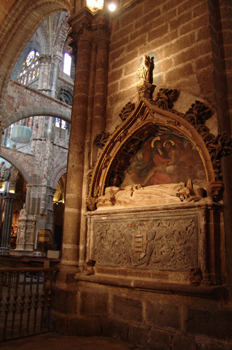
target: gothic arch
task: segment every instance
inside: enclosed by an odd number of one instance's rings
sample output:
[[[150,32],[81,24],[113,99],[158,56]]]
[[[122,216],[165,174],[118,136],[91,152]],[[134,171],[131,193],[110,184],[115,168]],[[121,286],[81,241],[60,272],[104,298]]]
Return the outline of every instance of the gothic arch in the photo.
[[[22,165],[17,162],[17,160],[9,155],[5,153],[1,149],[0,154],[0,156],[13,165],[22,175],[25,180],[28,184],[31,183],[31,178],[30,176],[22,166]]]
[[[15,65],[31,36],[43,21],[45,17],[50,15],[53,13],[61,11],[67,11],[71,14],[71,6],[69,0],[39,0],[35,2],[30,0],[19,0],[16,5],[12,7],[8,15],[4,20],[1,26],[0,35],[0,45],[2,53],[0,57],[0,74],[2,77],[0,87],[0,111],[2,110],[4,97],[9,78]]]
[[[57,185],[58,182],[62,175],[65,175],[63,174],[67,173],[67,166],[63,166],[63,165],[58,168],[58,169],[54,174],[51,179],[51,180],[50,184],[51,188],[56,189]]]
[[[142,99],[122,124],[115,131],[108,139],[94,169],[91,181],[88,201],[89,209],[94,210],[96,199],[100,196],[104,195],[104,191],[107,186],[107,182],[109,178],[109,174],[112,168],[112,164],[122,150],[133,137],[135,134],[145,126],[151,124],[161,127],[168,128],[189,140],[197,151],[202,161],[204,168],[207,184],[207,186],[215,182],[215,172],[212,164],[211,157],[203,138],[193,125],[177,112],[162,109],[158,106],[151,104],[147,99]]]
[[[34,108],[29,108],[15,113],[9,116],[5,119],[4,120],[4,126],[5,128],[14,123],[20,120],[33,116],[46,116],[57,117],[71,123],[71,112],[69,113],[66,112],[61,110],[47,107],[36,107]]]

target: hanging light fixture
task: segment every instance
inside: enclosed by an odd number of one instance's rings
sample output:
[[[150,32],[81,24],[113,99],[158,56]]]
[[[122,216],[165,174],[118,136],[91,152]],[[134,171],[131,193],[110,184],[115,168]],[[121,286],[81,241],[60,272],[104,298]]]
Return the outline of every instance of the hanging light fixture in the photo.
[[[91,10],[92,11],[94,12],[103,8],[104,4],[104,0],[87,0],[87,5]]]

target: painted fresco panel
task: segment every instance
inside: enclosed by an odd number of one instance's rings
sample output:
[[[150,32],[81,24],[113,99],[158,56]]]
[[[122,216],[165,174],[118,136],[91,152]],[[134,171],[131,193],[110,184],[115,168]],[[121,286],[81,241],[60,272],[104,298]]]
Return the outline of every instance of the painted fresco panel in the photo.
[[[199,154],[192,144],[188,139],[169,130],[158,128],[150,125],[139,131],[130,140],[118,155],[117,159],[114,164],[111,173],[108,185],[110,186],[114,185],[119,186],[123,189],[127,186],[137,184],[144,186],[184,182],[187,182],[190,178],[194,184],[204,187],[206,184],[206,178],[203,164]]]

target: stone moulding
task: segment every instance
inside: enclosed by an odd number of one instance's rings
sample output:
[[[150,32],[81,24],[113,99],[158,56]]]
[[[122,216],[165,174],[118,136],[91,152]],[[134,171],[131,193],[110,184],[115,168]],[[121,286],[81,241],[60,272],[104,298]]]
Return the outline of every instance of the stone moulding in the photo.
[[[127,276],[118,274],[116,275],[105,274],[85,275],[82,273],[77,273],[75,276],[75,280],[78,281],[89,282],[108,286],[112,286],[121,288],[122,286],[128,288],[140,290],[154,291],[155,293],[160,292],[168,293],[173,294],[190,296],[197,297],[202,297],[219,300],[226,300],[227,296],[227,289],[223,286],[207,286],[201,285],[196,288],[194,285],[183,284],[177,283],[168,283],[164,281],[157,281],[153,279],[145,279]]]

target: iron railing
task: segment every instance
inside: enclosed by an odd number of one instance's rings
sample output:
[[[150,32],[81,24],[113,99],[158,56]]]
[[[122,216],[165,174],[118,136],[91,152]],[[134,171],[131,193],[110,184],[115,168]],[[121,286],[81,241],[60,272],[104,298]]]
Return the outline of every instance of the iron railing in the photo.
[[[0,341],[47,332],[52,331],[52,303],[53,299],[52,288],[52,282],[54,281],[58,267],[48,268],[26,268],[20,267],[18,268],[0,268]]]

